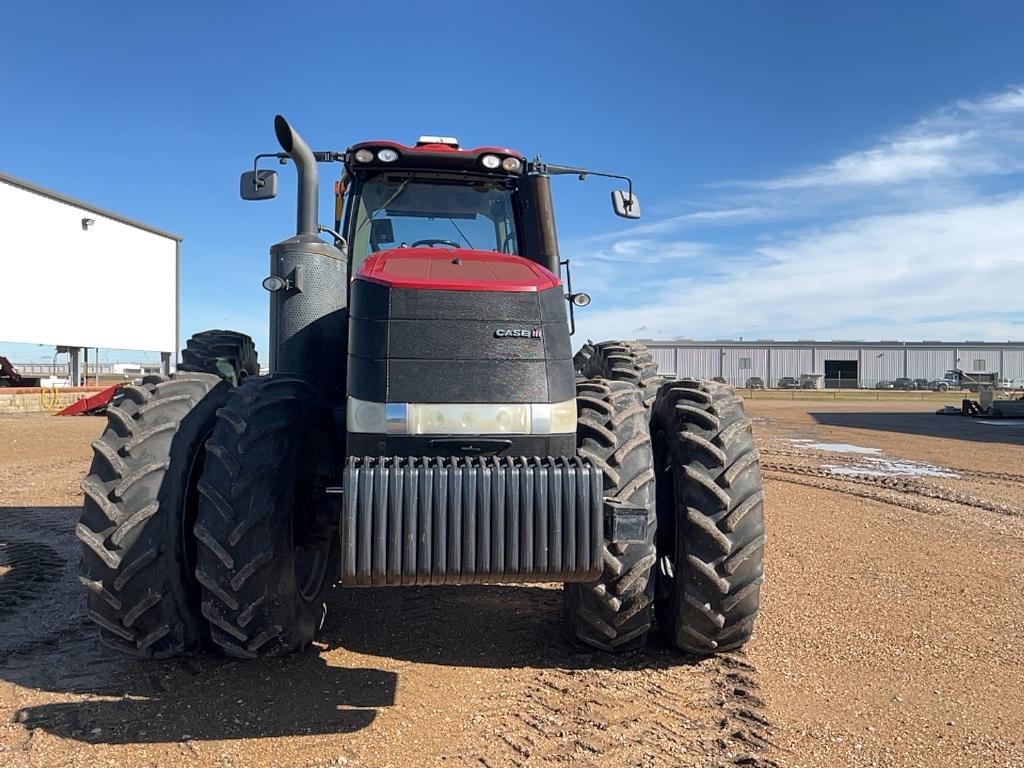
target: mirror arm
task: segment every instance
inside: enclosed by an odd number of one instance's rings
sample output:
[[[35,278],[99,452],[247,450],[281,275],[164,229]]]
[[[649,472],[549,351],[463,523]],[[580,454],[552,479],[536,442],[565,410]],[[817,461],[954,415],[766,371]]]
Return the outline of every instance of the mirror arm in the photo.
[[[284,164],[287,160],[289,156],[285,153],[263,153],[255,155],[253,164],[254,186],[257,189],[261,188],[266,182],[259,178],[258,167],[259,160],[263,158],[273,157],[278,159],[281,164]]]
[[[564,296],[568,302],[569,306],[570,336],[574,335],[576,330],[574,312],[575,306],[571,299],[573,293],[570,266],[570,261],[568,259],[559,261],[559,267],[564,266],[566,274],[566,284],[567,292]]]
[[[289,159],[289,154],[282,152],[274,153],[261,153],[254,156],[253,169],[256,188],[260,188],[265,182],[259,179],[258,170],[258,164],[261,159],[268,158],[276,158],[281,165],[286,165]],[[334,162],[343,161],[345,153],[333,151],[322,151],[320,152],[312,152],[317,162]]]
[[[588,169],[545,163],[540,155],[537,155],[530,165],[530,170],[537,173],[552,175],[575,175],[583,182],[589,175],[622,180],[627,181],[628,189],[628,203],[627,208],[631,208],[633,199],[633,186],[632,179],[628,176],[610,173],[594,171]]]

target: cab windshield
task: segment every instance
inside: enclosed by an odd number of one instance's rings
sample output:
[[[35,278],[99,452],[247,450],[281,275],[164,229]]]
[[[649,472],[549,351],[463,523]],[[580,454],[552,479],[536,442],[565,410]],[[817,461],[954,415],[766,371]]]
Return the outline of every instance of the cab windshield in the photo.
[[[514,215],[513,192],[502,179],[468,179],[464,176],[453,177],[434,173],[386,173],[364,180],[360,185],[352,202],[353,227],[350,241],[355,269],[367,256],[380,251],[402,247],[431,247],[453,249],[471,249],[512,254],[518,253],[519,247]]]

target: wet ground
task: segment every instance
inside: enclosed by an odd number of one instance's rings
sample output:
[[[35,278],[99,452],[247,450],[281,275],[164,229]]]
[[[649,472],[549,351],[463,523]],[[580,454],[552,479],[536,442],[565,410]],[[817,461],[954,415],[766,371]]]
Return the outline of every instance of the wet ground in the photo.
[[[302,657],[253,664],[206,656],[158,663],[127,659],[101,645],[83,615],[73,532],[80,496],[77,486],[102,419],[0,416],[0,766],[263,766],[523,766],[901,765],[1024,766],[1024,429],[933,415],[934,404],[892,401],[878,403],[752,402],[765,470],[769,540],[764,611],[747,651],[704,661],[681,657],[655,639],[645,654],[624,659],[582,652],[563,641],[558,585],[331,592],[323,642]]]

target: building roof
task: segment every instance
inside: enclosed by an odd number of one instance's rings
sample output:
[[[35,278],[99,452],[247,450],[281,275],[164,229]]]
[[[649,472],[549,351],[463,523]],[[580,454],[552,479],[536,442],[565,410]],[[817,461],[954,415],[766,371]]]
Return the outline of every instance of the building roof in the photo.
[[[786,341],[767,339],[737,340],[694,340],[690,339],[658,340],[640,339],[647,347],[714,347],[747,348],[767,347],[782,348],[822,347],[841,348],[940,348],[944,349],[965,348],[985,348],[996,349],[1009,347],[1024,348],[1024,340],[994,341],[910,341],[884,340],[877,341],[855,340],[792,340]]]
[[[0,172],[0,181],[73,206],[145,231],[180,242],[184,239],[178,235],[171,233],[77,199],[39,186],[30,182]]]

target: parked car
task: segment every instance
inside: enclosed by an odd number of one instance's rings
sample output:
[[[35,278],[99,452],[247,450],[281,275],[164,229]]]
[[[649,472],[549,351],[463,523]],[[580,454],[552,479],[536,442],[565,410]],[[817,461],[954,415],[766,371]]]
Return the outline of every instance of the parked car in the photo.
[[[800,388],[800,384],[796,378],[786,376],[788,377],[781,377],[777,382],[776,386],[780,389],[796,389]]]
[[[914,388],[918,390],[927,390],[931,388],[931,383],[928,379],[922,378],[913,379],[914,384]]]
[[[881,390],[894,390],[896,387],[894,381],[882,380],[877,383],[875,388]]]
[[[902,377],[894,379],[893,384],[893,389],[900,390],[912,390],[916,388],[913,379]]]
[[[823,379],[823,375],[819,374],[808,374],[804,373],[799,378],[799,384],[801,389],[817,389],[819,384],[819,380]]]
[[[765,384],[764,380],[760,377],[753,376],[755,377],[750,377],[746,380],[745,387],[748,389],[765,389]]]

